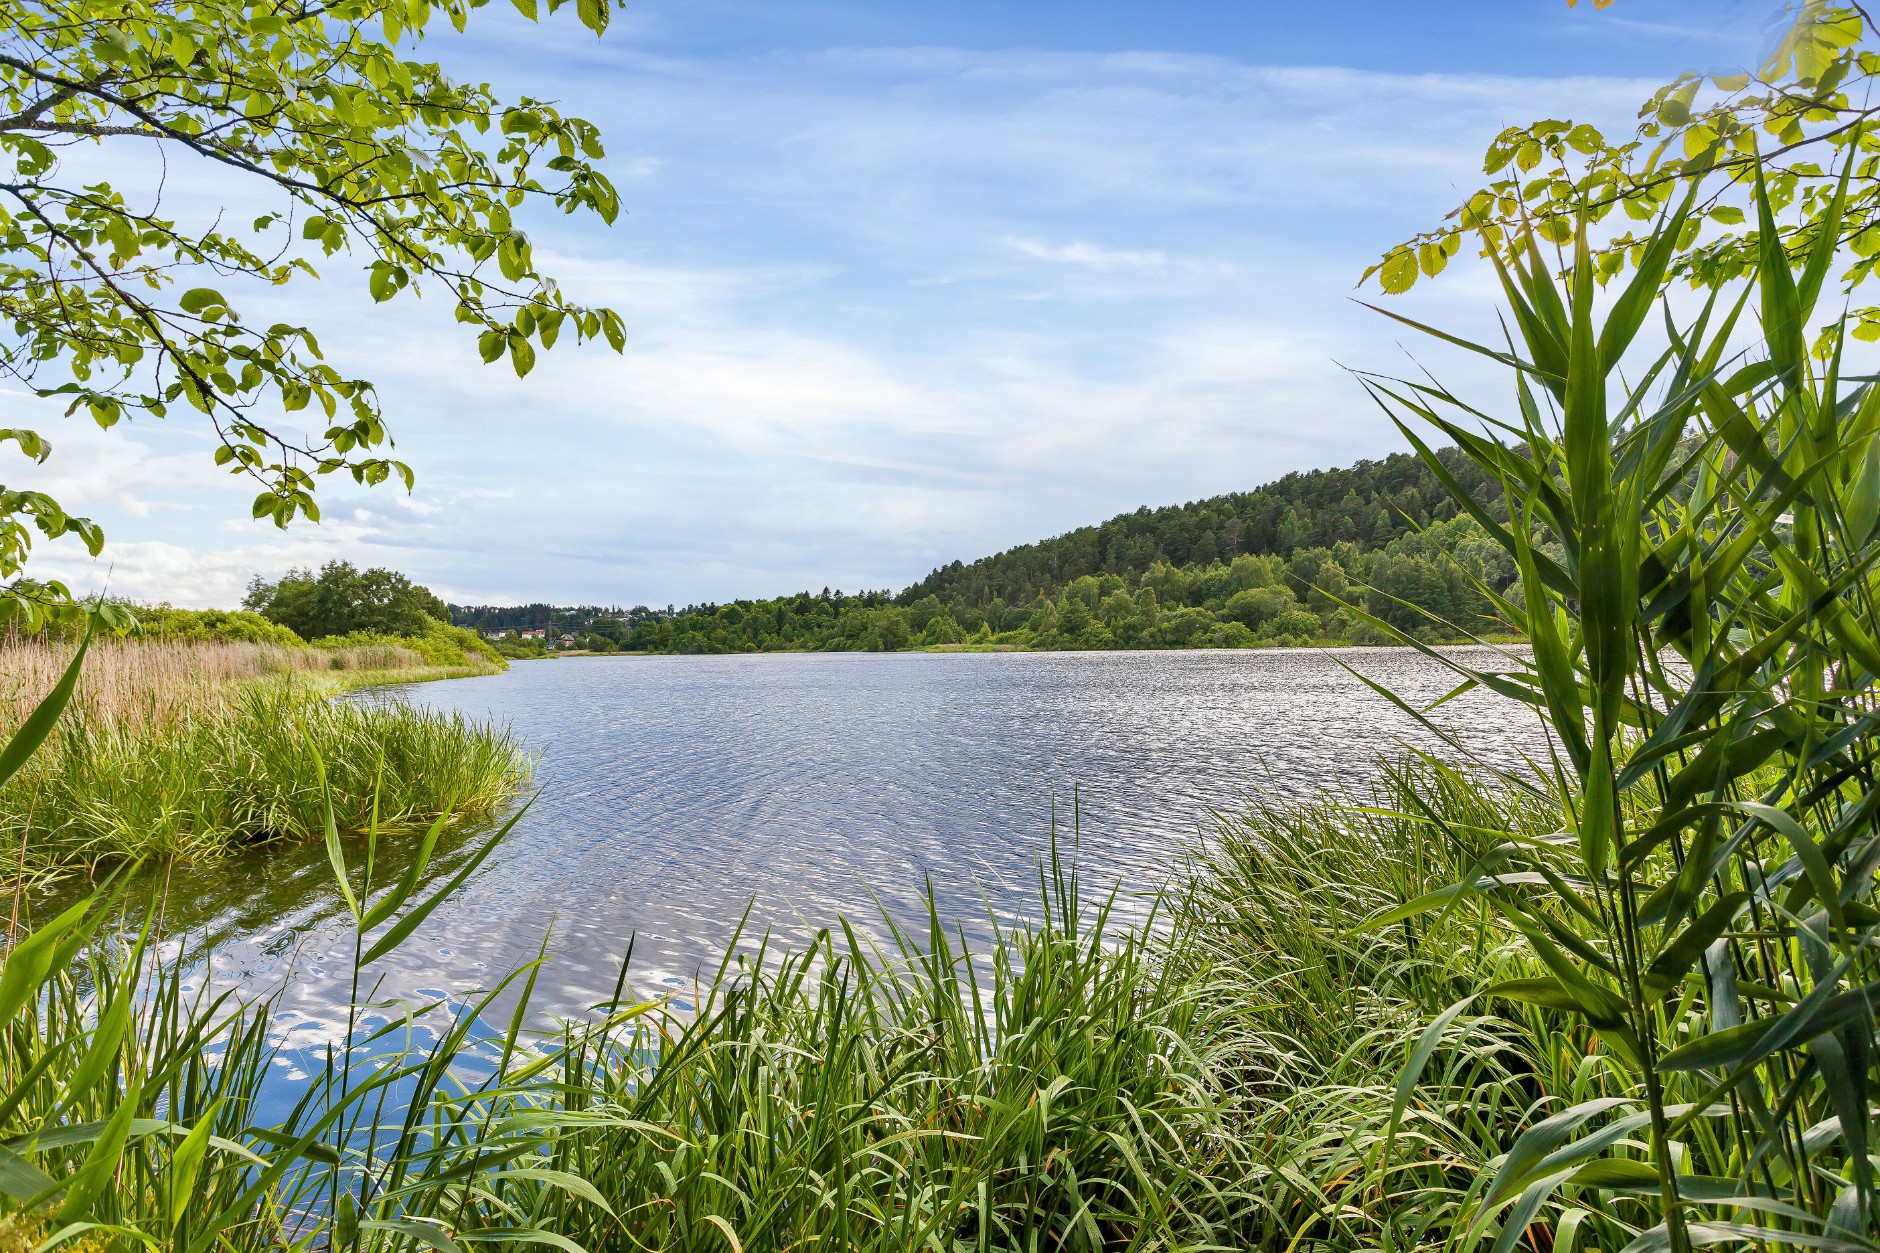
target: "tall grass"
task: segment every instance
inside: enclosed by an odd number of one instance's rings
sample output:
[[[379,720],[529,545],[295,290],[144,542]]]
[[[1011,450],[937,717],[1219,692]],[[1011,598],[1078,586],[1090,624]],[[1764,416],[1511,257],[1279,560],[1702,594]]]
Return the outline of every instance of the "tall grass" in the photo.
[[[519,747],[508,733],[456,715],[425,711],[397,701],[367,703],[329,700],[331,656],[319,650],[232,643],[159,644],[104,642],[92,645],[64,716],[41,750],[0,790],[0,874],[34,876],[142,857],[173,857],[200,863],[267,840],[320,836],[326,810],[313,754],[328,762],[332,809],[343,833],[364,831],[376,803],[381,826],[389,832],[416,834],[445,812],[464,822],[489,817],[512,795],[524,772]],[[0,715],[18,725],[70,660],[71,649],[17,642],[0,647]],[[361,653],[340,660],[381,667],[388,658]],[[359,669],[350,677],[377,676],[383,669]]]
[[[1198,996],[1152,956],[1146,930],[1113,928],[1107,902],[1084,899],[1062,866],[1045,870],[1034,922],[1001,933],[989,954],[973,954],[933,916],[920,934],[897,930],[884,950],[848,926],[772,963],[762,951],[718,972],[695,1016],[645,1013],[625,1033],[578,1035],[565,1053],[565,1079],[598,1103],[601,1122],[561,1141],[553,1163],[594,1183],[607,1207],[559,1197],[552,1224],[590,1249],[834,1248],[1071,1249],[1207,1247],[1232,1232],[1251,1202],[1236,1186],[1240,1147],[1228,1138]]]
[[[1463,344],[1511,369],[1514,401],[1498,418],[1429,383],[1372,385],[1440,476],[1424,433],[1452,439],[1503,489],[1504,517],[1460,496],[1521,570],[1520,591],[1499,606],[1533,643],[1532,656],[1510,675],[1480,674],[1437,652],[1465,684],[1492,687],[1541,711],[1561,746],[1548,783],[1562,810],[1557,835],[1507,833],[1449,886],[1378,914],[1383,929],[1467,901],[1519,936],[1532,970],[1477,991],[1464,1005],[1514,1001],[1597,1043],[1609,1078],[1596,1094],[1541,1111],[1464,1197],[1464,1244],[1495,1230],[1494,1253],[1567,1224],[1604,1247],[1683,1250],[1713,1243],[1866,1249],[1880,1236],[1880,1198],[1874,1186],[1872,1103],[1880,1093],[1873,1025],[1880,994],[1880,919],[1872,884],[1880,859],[1880,758],[1875,563],[1880,554],[1880,388],[1844,365],[1848,328],[1831,323],[1817,358],[1803,339],[1839,247],[1840,189],[1819,235],[1799,258],[1784,253],[1760,176],[1753,190],[1762,246],[1751,277],[1681,321],[1657,297],[1698,190],[1641,245],[1636,278],[1601,310],[1584,226],[1558,277],[1536,243],[1500,271],[1517,338],[1508,350]],[[1629,346],[1656,311],[1669,347],[1621,371]],[[1409,1058],[1408,1086],[1452,1019],[1445,1013]],[[1751,352],[1738,351],[1750,309],[1760,320]]]

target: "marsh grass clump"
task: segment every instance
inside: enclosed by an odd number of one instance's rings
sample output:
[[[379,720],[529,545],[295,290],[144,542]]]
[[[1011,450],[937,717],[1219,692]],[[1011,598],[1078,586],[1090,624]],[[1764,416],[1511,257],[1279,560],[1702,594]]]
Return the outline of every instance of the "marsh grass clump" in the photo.
[[[1503,980],[1536,972],[1516,933],[1468,900],[1390,927],[1367,923],[1449,887],[1510,833],[1535,839],[1555,829],[1561,816],[1544,792],[1428,758],[1381,760],[1374,785],[1219,814],[1170,900],[1183,925],[1161,955],[1204,1000],[1216,1082],[1231,1111],[1228,1122],[1245,1158],[1238,1186],[1257,1200],[1238,1234],[1247,1248],[1324,1250],[1378,1247],[1394,1238],[1440,1246],[1460,1233],[1468,1190],[1524,1129],[1566,1095],[1602,1080],[1605,1064],[1595,1038],[1551,1026],[1525,1007],[1495,1001],[1450,1017],[1410,1108],[1400,1115],[1398,1075],[1431,1019]]]
[[[567,1075],[618,1123],[567,1138],[557,1164],[592,1181],[618,1213],[636,1215],[629,1236],[596,1207],[571,1206],[557,1224],[589,1249],[710,1248],[716,1226],[748,1247],[1076,1249],[1203,1247],[1233,1231],[1248,1200],[1234,1185],[1237,1148],[1226,1138],[1197,996],[1155,957],[1147,929],[1114,926],[1109,902],[1084,900],[1063,866],[1046,870],[1034,922],[1001,930],[989,952],[975,955],[932,914],[924,933],[896,930],[884,949],[847,926],[778,961],[762,951],[723,968],[689,1021],[650,1015],[603,1047],[584,1041],[567,1053]]]
[[[376,803],[384,831],[419,833],[444,813],[461,822],[488,818],[513,794],[526,772],[520,749],[511,734],[456,715],[423,710],[398,701],[333,701],[325,678],[333,653],[246,643],[149,644],[112,642],[93,644],[64,715],[38,752],[0,791],[0,869],[31,876],[149,856],[204,861],[268,840],[312,838],[322,833],[325,810],[313,754],[326,762],[333,812],[343,833],[363,832]],[[56,681],[70,651],[31,642],[0,647],[0,703],[11,706],[15,726]],[[405,674],[411,671],[359,668],[356,675]]]

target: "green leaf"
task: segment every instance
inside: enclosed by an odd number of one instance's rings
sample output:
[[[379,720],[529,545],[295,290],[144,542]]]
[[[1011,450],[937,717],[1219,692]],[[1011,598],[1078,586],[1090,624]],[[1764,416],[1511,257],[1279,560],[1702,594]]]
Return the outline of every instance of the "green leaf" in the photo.
[[[503,1180],[530,1180],[542,1182],[579,1197],[611,1216],[616,1212],[593,1183],[577,1175],[563,1171],[545,1168],[524,1167],[503,1170],[502,1175]]]
[[[303,742],[313,764],[321,796],[324,826],[324,844],[336,883],[357,925],[361,921],[362,911],[352,888],[343,850],[340,843],[329,783],[322,756],[309,736],[303,735]]]
[[[70,1177],[64,1200],[53,1218],[55,1223],[63,1224],[86,1217],[94,1203],[111,1185],[128,1138],[141,1094],[139,1084],[133,1080],[78,1170]]]
[[[168,1218],[172,1228],[180,1225],[189,1207],[195,1183],[212,1136],[215,1117],[223,1105],[225,1098],[218,1098],[199,1116],[197,1124],[172,1151],[169,1168],[162,1176],[163,1186],[169,1190]]]
[[[1645,989],[1649,995],[1661,996],[1680,983],[1701,954],[1728,929],[1735,917],[1750,900],[1750,892],[1738,891],[1721,898],[1671,942],[1652,963],[1644,979]]]
[[[399,881],[380,898],[363,916],[360,924],[362,930],[372,929],[387,919],[410,898],[431,858],[436,842],[451,817],[451,812],[447,807],[429,828]]]
[[[1824,980],[1797,1006],[1777,1018],[1761,1018],[1701,1037],[1662,1056],[1657,1069],[1667,1072],[1734,1068],[1750,1065],[1797,1041],[1872,1015],[1880,1003],[1880,981],[1833,996],[1834,982]]]
[[[36,706],[0,753],[0,786],[9,781],[39,748],[50,733],[73,694],[88,651],[92,634],[89,628],[58,683]],[[0,1022],[11,1016],[7,1013],[0,1013]]]
[[[7,1149],[0,1148],[0,1193],[21,1204],[44,1197],[58,1187],[57,1182],[30,1162]]]
[[[211,288],[201,287],[188,290],[179,299],[179,305],[184,311],[199,315],[208,309],[226,306],[227,302],[219,292]]]
[[[455,875],[435,893],[403,916],[363,954],[360,963],[364,966],[393,951],[446,899],[455,893],[470,877],[514,828],[535,801],[533,796],[492,835],[461,865]]]
[[[1408,249],[1400,249],[1386,257],[1379,273],[1381,289],[1390,294],[1400,294],[1411,289],[1419,275],[1419,266],[1416,254]]]
[[[71,940],[81,942],[98,923],[94,917],[87,926],[81,927],[97,903],[97,897],[90,897],[70,907],[51,922],[36,929],[7,953],[4,966],[0,968],[0,1025],[11,1021],[57,965],[62,950]]]
[[[369,1219],[361,1221],[358,1228],[363,1231],[382,1231],[403,1235],[439,1253],[463,1253],[462,1247],[447,1235],[441,1224],[418,1221]]]
[[[1576,1171],[1569,1180],[1574,1186],[1647,1191],[1656,1191],[1660,1185],[1659,1173],[1650,1164],[1631,1159],[1605,1158],[1588,1163]]]
[[[482,1231],[461,1233],[460,1239],[466,1243],[522,1243],[545,1244],[561,1250],[565,1253],[589,1253],[583,1246],[566,1236],[555,1232],[538,1229],[498,1228]]]
[[[514,370],[518,377],[525,377],[535,365],[535,352],[528,340],[519,334],[511,334],[508,338],[508,346]]]
[[[1391,1149],[1410,1099],[1425,1067],[1451,1025],[1477,999],[1474,994],[1455,1003],[1424,1028],[1398,1076],[1386,1138],[1383,1160],[1392,1161]]]
[[[1802,311],[1800,298],[1776,221],[1761,162],[1754,165],[1759,253],[1757,279],[1762,301],[1763,334],[1770,356],[1790,389],[1799,387],[1806,356]]]
[[[1472,1230],[1479,1228],[1497,1204],[1525,1188],[1544,1159],[1588,1122],[1610,1111],[1632,1104],[1627,1098],[1605,1097],[1578,1104],[1540,1121],[1521,1134],[1504,1157],[1485,1193]]]

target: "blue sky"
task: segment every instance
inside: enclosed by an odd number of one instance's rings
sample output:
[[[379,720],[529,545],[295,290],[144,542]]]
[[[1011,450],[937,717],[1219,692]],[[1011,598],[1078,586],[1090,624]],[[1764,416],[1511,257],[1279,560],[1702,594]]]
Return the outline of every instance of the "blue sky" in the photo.
[[[527,225],[571,293],[620,309],[631,336],[626,354],[558,347],[526,381],[483,366],[440,300],[371,307],[345,266],[291,296],[341,369],[376,379],[401,450],[420,475],[416,493],[329,485],[325,523],[280,533],[246,520],[247,488],[210,470],[205,433],[182,419],[96,433],[11,393],[55,440],[55,458],[31,480],[104,523],[111,543],[98,564],[46,546],[38,572],[176,604],[234,604],[249,577],[335,556],[402,569],[457,602],[683,603],[820,588],[899,587],[952,558],[968,559],[1129,510],[1253,487],[1287,472],[1385,455],[1401,445],[1343,368],[1407,369],[1402,335],[1352,302],[1357,276],[1383,249],[1438,218],[1475,184],[1482,148],[1501,125],[1565,115],[1623,129],[1648,91],[1685,68],[1723,68],[1755,59],[1773,16],[1769,0],[1621,0],[1603,12],[1554,0],[1447,3],[1094,2],[649,0],[597,42],[565,15],[534,28],[492,4],[467,36],[438,35],[423,53],[508,94],[549,97],[601,124],[626,212],[612,231],[547,215]],[[1460,264],[1402,306],[1465,331],[1492,326],[1493,294],[1476,268]],[[212,185],[193,192],[204,212],[241,193]],[[126,188],[145,171],[132,160],[112,169]],[[1474,367],[1414,348],[1447,373]]]

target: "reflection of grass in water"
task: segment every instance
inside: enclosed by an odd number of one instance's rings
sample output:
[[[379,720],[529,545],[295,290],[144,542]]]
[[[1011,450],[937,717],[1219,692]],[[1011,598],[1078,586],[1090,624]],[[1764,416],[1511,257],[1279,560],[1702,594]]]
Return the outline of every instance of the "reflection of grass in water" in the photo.
[[[309,745],[329,764],[334,815],[342,833],[365,830],[376,792],[381,829],[388,834],[420,832],[444,811],[471,820],[490,816],[517,787],[525,769],[512,735],[458,716],[418,709],[396,701],[354,702],[328,700],[327,691],[364,682],[424,678],[433,667],[332,669],[326,652],[239,644],[106,646],[96,649],[54,735],[0,793],[0,872],[33,875],[131,857],[160,856],[201,863],[261,841],[315,837],[323,830],[324,808]],[[40,645],[0,648],[0,699],[22,721],[27,704],[51,686],[64,654]]]

